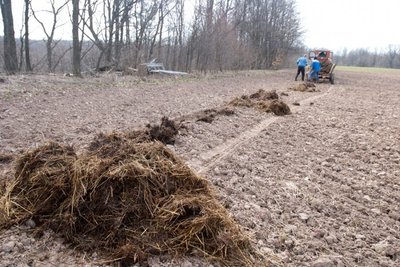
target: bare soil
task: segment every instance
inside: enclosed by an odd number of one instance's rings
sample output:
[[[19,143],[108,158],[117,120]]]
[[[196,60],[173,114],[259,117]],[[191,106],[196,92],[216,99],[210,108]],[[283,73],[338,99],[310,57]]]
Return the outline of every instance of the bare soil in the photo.
[[[255,93],[261,89],[268,91],[276,90],[281,100],[288,104],[291,110],[291,115],[279,116],[244,107],[235,107],[233,114],[218,114],[210,120],[184,120],[173,145],[167,145],[195,171],[210,180],[214,185],[220,200],[235,219],[253,239],[255,247],[279,266],[400,266],[400,89],[400,75],[396,72],[380,73],[336,72],[336,85],[317,83],[315,92],[302,92],[289,89],[298,86],[300,82],[293,82],[295,71],[244,72],[174,79],[151,77],[145,80],[130,76],[105,75],[98,78],[77,79],[59,76],[23,75],[8,77],[0,87],[0,191],[4,191],[4,184],[13,178],[13,160],[26,150],[42,145],[50,140],[73,145],[78,151],[85,148],[96,135],[116,131],[125,132],[143,128],[147,124],[159,123],[164,115],[170,118],[186,118],[208,109],[219,109],[234,98]],[[40,236],[34,234],[35,222],[29,221],[22,225],[0,231],[0,266],[93,266],[106,265],[96,253],[88,255],[75,250],[54,233],[49,231]],[[160,256],[149,259],[149,266],[213,266],[196,257],[178,259],[168,256]]]

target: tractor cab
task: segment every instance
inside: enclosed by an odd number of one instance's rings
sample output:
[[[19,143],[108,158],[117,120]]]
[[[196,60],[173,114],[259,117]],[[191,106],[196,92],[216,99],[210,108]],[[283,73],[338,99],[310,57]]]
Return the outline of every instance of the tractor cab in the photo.
[[[333,72],[336,66],[337,65],[333,63],[333,52],[329,50],[322,49],[318,49],[309,52],[309,59],[311,60],[315,58],[316,56],[317,60],[321,63],[321,70],[319,73],[319,79],[323,81],[325,80],[329,80],[331,84],[334,84],[334,74]]]
[[[321,65],[323,65],[327,64],[332,63],[333,53],[332,51],[326,50],[315,50],[309,52],[309,59],[313,59],[313,58],[317,57],[317,60],[320,61]]]

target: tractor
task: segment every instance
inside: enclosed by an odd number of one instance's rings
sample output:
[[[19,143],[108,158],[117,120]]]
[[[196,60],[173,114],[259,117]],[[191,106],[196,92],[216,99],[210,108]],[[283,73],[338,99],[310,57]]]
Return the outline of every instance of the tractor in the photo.
[[[318,49],[309,52],[309,59],[311,60],[317,57],[317,59],[321,64],[321,69],[319,73],[319,80],[322,81],[329,80],[331,84],[334,84],[335,80],[335,76],[333,72],[336,66],[336,64],[334,64],[332,60],[333,56],[333,52],[329,50],[323,49]]]

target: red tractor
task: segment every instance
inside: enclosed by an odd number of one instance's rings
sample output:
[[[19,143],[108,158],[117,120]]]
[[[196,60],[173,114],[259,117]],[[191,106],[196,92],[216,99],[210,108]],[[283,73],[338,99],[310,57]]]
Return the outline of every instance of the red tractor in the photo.
[[[318,49],[309,52],[309,59],[311,60],[317,57],[317,59],[321,64],[321,69],[319,73],[319,77],[320,81],[329,80],[331,84],[334,84],[335,78],[334,74],[333,72],[336,66],[336,64],[334,64],[332,60],[333,56],[333,52],[329,50],[322,49]]]

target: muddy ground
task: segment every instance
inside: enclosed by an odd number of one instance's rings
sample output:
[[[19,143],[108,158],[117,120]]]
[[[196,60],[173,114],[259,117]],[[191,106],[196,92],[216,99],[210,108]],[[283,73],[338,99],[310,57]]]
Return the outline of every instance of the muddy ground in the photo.
[[[400,266],[400,77],[399,72],[368,73],[364,72],[337,72],[336,85],[317,84],[317,92],[299,92],[288,89],[299,84],[293,81],[294,71],[279,71],[230,73],[174,79],[152,77],[145,80],[130,76],[105,75],[98,78],[77,79],[59,76],[22,75],[6,78],[6,82],[0,85],[0,177],[3,191],[5,182],[11,179],[13,159],[25,150],[39,146],[50,140],[74,145],[77,150],[83,150],[94,136],[101,132],[126,131],[143,128],[147,123],[158,123],[162,117],[179,118],[205,109],[218,108],[238,96],[254,93],[260,89],[277,91],[283,101],[291,107],[292,115],[277,116],[247,108],[235,108],[235,114],[228,116],[218,116],[210,123],[199,121],[185,121],[174,145],[167,145],[188,163],[193,170],[209,179],[214,185],[220,200],[236,220],[252,238],[257,249],[281,266]],[[49,232],[40,237],[31,234],[36,226],[32,220],[25,224],[0,232],[0,266],[84,266],[103,265],[98,255],[81,253],[68,246],[57,234]],[[197,258],[175,259],[162,256],[149,259],[149,266],[212,266]]]

